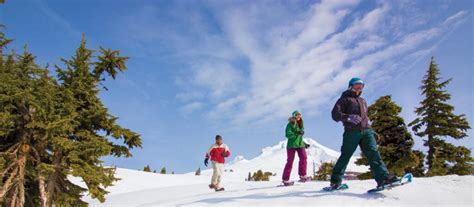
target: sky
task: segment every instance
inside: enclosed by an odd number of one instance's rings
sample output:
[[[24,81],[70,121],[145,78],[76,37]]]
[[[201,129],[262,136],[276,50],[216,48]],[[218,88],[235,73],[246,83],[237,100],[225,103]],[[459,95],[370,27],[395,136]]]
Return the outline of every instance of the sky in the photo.
[[[455,106],[455,114],[465,114],[472,127],[474,122],[473,4],[471,0],[395,1],[327,0],[321,1],[302,0],[276,1],[214,1],[74,0],[7,0],[6,4],[0,6],[0,24],[6,26],[3,30],[9,38],[16,39],[9,48],[21,51],[25,43],[41,65],[61,65],[60,58],[70,58],[79,45],[82,34],[86,36],[88,48],[98,50],[100,46],[118,50],[130,58],[127,63],[128,69],[115,80],[108,80],[104,85],[110,90],[101,92],[100,97],[112,115],[118,116],[120,124],[141,134],[144,148],[134,150],[132,159],[104,157],[105,164],[134,169],[142,169],[146,164],[155,170],[165,166],[169,172],[186,173],[203,167],[204,154],[213,142],[216,134],[221,134],[231,150],[232,156],[241,155],[248,159],[257,156],[262,148],[273,145],[285,139],[284,131],[288,118],[295,109],[301,111],[305,122],[305,135],[332,149],[339,150],[342,142],[343,126],[330,118],[330,109],[347,86],[349,79],[356,76],[365,79],[366,85],[363,96],[370,105],[380,96],[391,95],[393,100],[403,108],[401,115],[407,124],[416,118],[415,109],[423,98],[418,88],[433,55],[441,71],[442,80],[453,78],[452,83],[445,89],[453,95],[449,103]],[[473,133],[470,129],[467,138],[457,141],[449,139],[453,144],[474,148]],[[426,150],[421,138],[414,136],[416,149]]]

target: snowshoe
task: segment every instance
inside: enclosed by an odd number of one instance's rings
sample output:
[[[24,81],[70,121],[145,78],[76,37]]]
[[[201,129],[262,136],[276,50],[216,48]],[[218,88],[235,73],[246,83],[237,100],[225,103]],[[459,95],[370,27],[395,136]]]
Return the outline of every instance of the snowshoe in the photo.
[[[339,184],[331,183],[331,185],[327,187],[324,187],[323,190],[326,191],[330,192],[335,191],[344,190],[349,188],[349,186],[347,184],[343,183],[344,184]]]
[[[408,173],[403,176],[404,177],[398,178],[394,176],[391,176],[387,179],[385,180],[381,183],[375,188],[368,191],[368,193],[380,192],[381,191],[385,190],[389,190],[395,187],[401,186],[409,183],[412,182],[413,175],[410,173]]]
[[[298,182],[303,183],[308,182],[306,181],[310,181],[313,179],[311,177],[307,176],[301,176]]]
[[[293,186],[294,185],[294,181],[284,181],[279,185],[276,187],[284,187]]]

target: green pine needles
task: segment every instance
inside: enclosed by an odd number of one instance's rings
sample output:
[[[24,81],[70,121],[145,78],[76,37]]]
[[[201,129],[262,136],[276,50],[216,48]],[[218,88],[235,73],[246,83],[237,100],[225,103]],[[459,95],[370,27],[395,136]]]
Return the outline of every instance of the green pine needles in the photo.
[[[126,70],[126,57],[121,56],[119,51],[101,48],[96,57],[94,51],[86,48],[86,40],[83,38],[78,49],[70,59],[63,59],[64,66],[55,66],[57,76],[50,75],[48,67],[41,67],[35,63],[35,57],[25,48],[23,53],[6,52],[9,41],[0,31],[0,190],[0,204],[12,206],[88,206],[80,199],[85,192],[104,203],[106,190],[118,178],[114,177],[114,168],[103,166],[101,158],[105,156],[128,157],[132,156],[131,149],[141,147],[141,139],[138,134],[117,124],[117,117],[110,114],[99,98],[99,93],[107,76],[115,79],[118,73]],[[85,189],[69,181],[68,176],[80,177],[86,185]]]

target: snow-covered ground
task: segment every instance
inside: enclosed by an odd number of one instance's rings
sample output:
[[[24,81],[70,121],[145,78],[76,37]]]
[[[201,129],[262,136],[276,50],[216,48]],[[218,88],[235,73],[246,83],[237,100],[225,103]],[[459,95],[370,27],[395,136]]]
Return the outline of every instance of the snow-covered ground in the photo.
[[[415,178],[413,183],[388,191],[372,194],[366,194],[367,190],[375,187],[375,182],[371,180],[363,181],[347,181],[350,188],[344,191],[330,193],[321,191],[323,187],[327,186],[329,182],[318,182],[298,183],[294,186],[288,187],[277,187],[285,158],[284,141],[276,145],[262,150],[262,154],[251,160],[246,160],[241,157],[236,158],[235,161],[226,166],[226,171],[223,178],[223,186],[227,188],[225,192],[215,192],[208,189],[211,174],[210,170],[204,170],[201,176],[196,176],[192,173],[171,175],[164,175],[133,170],[117,169],[117,177],[122,179],[107,190],[111,192],[106,197],[106,203],[101,203],[86,196],[84,199],[92,206],[230,206],[358,206],[467,206],[473,206],[474,202],[473,187],[473,176],[449,176],[425,178]],[[336,159],[339,153],[320,145],[313,140],[309,140],[312,146],[309,152],[308,172],[311,171],[313,161],[318,164],[320,160],[325,161]],[[278,174],[268,182],[248,182],[244,181],[249,171],[253,172],[259,169],[276,173]],[[348,169],[352,171],[364,171],[368,168],[356,166],[352,162]],[[297,158],[293,166],[297,169]],[[73,179],[77,183],[81,183],[77,179]]]
[[[110,189],[111,193],[106,198],[106,203],[100,203],[96,200],[86,199],[92,206],[217,206],[221,207],[228,206],[346,206],[438,206],[473,206],[473,176],[450,176],[426,178],[415,178],[413,183],[387,191],[368,195],[366,191],[375,186],[374,181],[347,181],[350,188],[344,191],[328,193],[320,190],[329,183],[325,182],[318,182],[298,183],[294,186],[288,187],[275,187],[280,181],[260,182],[241,182],[224,181],[226,192],[214,192],[207,188],[210,177],[205,175],[201,176],[187,175],[163,175],[123,169],[117,169],[117,175],[123,179]]]

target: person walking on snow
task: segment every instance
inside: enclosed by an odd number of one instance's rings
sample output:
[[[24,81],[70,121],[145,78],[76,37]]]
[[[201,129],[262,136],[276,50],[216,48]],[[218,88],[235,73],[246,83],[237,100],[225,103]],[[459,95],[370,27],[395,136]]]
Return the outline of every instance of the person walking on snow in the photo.
[[[307,155],[305,150],[306,146],[303,140],[304,130],[304,124],[301,113],[297,111],[294,111],[288,121],[285,132],[287,139],[287,161],[282,175],[283,185],[287,186],[293,184],[293,182],[289,181],[291,173],[293,162],[295,157],[295,153],[297,153],[299,158],[299,168],[298,172],[300,177],[300,181],[304,182],[311,179],[306,175],[307,169]]]
[[[357,147],[360,146],[363,154],[367,157],[373,176],[377,183],[377,187],[396,182],[398,178],[389,174],[385,164],[382,160],[378,150],[375,138],[375,133],[371,128],[369,123],[367,103],[361,96],[365,84],[361,78],[352,78],[349,83],[349,89],[345,91],[336,103],[332,111],[332,119],[337,122],[341,121],[344,126],[343,143],[341,149],[341,154],[334,167],[331,177],[330,185],[332,189],[337,189],[341,185],[342,179],[349,161]]]
[[[204,163],[207,168],[209,160],[209,158],[212,162],[213,172],[211,183],[208,188],[215,189],[215,191],[224,191],[224,188],[220,187],[221,177],[223,172],[225,160],[225,158],[230,156],[230,151],[227,145],[223,143],[223,139],[220,135],[216,135],[215,140],[215,144],[212,145],[206,153]]]

